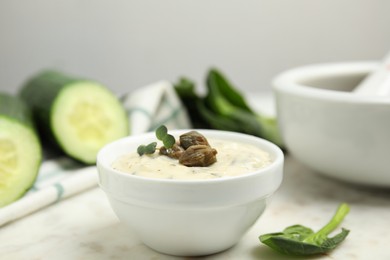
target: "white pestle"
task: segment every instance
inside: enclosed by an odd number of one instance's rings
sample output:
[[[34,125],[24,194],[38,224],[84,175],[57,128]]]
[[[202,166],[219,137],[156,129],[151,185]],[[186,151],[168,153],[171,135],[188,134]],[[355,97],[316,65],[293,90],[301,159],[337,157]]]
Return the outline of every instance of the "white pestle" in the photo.
[[[357,86],[354,88],[353,92],[358,95],[371,96],[386,97],[390,98],[390,54],[389,52],[383,61],[376,70],[372,72]]]

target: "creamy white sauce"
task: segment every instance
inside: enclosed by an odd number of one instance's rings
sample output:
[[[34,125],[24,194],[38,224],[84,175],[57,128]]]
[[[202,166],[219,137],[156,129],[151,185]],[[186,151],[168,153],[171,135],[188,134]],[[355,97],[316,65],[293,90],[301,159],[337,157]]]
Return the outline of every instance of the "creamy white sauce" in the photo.
[[[208,179],[235,176],[250,173],[267,166],[271,164],[272,160],[269,153],[252,145],[225,140],[211,139],[210,137],[208,140],[211,147],[217,150],[217,162],[207,167],[189,167],[179,164],[178,160],[172,159],[166,156],[159,155],[157,150],[154,154],[139,156],[136,152],[124,155],[120,157],[112,164],[112,168],[116,170],[134,175],[153,178],[174,179]]]

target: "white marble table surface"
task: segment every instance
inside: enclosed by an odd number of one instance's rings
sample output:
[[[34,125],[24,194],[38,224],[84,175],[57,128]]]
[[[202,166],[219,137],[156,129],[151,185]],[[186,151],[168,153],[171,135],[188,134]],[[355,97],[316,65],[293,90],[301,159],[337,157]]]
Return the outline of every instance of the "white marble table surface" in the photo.
[[[222,253],[204,257],[206,259],[285,259],[287,257],[274,252],[258,242],[258,236],[264,233],[280,231],[285,227],[297,223],[306,225],[316,230],[328,221],[340,202],[349,202],[351,209],[342,226],[352,231],[340,247],[328,255],[318,257],[318,259],[390,259],[390,189],[371,189],[338,182],[315,174],[292,158],[287,156],[285,166],[285,177],[282,185],[273,198],[268,208],[264,214],[236,246]],[[160,254],[143,245],[131,231],[124,228],[113,213],[103,192],[97,187],[65,200],[38,212],[0,228],[0,259],[140,259],[187,259]]]

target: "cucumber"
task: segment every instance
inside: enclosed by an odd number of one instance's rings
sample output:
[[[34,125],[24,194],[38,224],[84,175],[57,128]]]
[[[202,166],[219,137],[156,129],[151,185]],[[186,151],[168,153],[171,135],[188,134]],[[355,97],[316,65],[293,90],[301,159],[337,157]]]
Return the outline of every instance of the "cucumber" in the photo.
[[[31,114],[26,105],[20,98],[8,95],[0,92],[0,207],[4,206],[14,201],[23,195],[33,184],[36,178],[42,158],[42,151],[39,139],[34,127]]]
[[[32,109],[35,121],[42,136],[42,139],[50,139],[66,154],[71,157],[86,164],[94,164],[96,161],[96,156],[101,147],[110,142],[125,136],[129,134],[128,118],[125,109],[115,95],[104,86],[96,82],[76,78],[57,71],[45,71],[32,77],[21,89],[20,95]]]

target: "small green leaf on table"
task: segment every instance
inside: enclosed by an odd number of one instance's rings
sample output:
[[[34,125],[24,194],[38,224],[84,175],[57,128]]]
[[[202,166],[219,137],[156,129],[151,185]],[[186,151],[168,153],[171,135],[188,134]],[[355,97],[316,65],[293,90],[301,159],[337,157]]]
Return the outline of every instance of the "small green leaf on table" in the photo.
[[[349,233],[349,230],[342,228],[341,232],[332,237],[328,237],[329,234],[337,228],[349,211],[349,207],[347,203],[342,203],[331,220],[323,228],[316,232],[309,228],[301,225],[295,225],[288,227],[281,232],[276,233],[264,234],[259,237],[260,241],[273,249],[277,251],[288,255],[305,256],[327,253],[334,249],[346,238]]]

